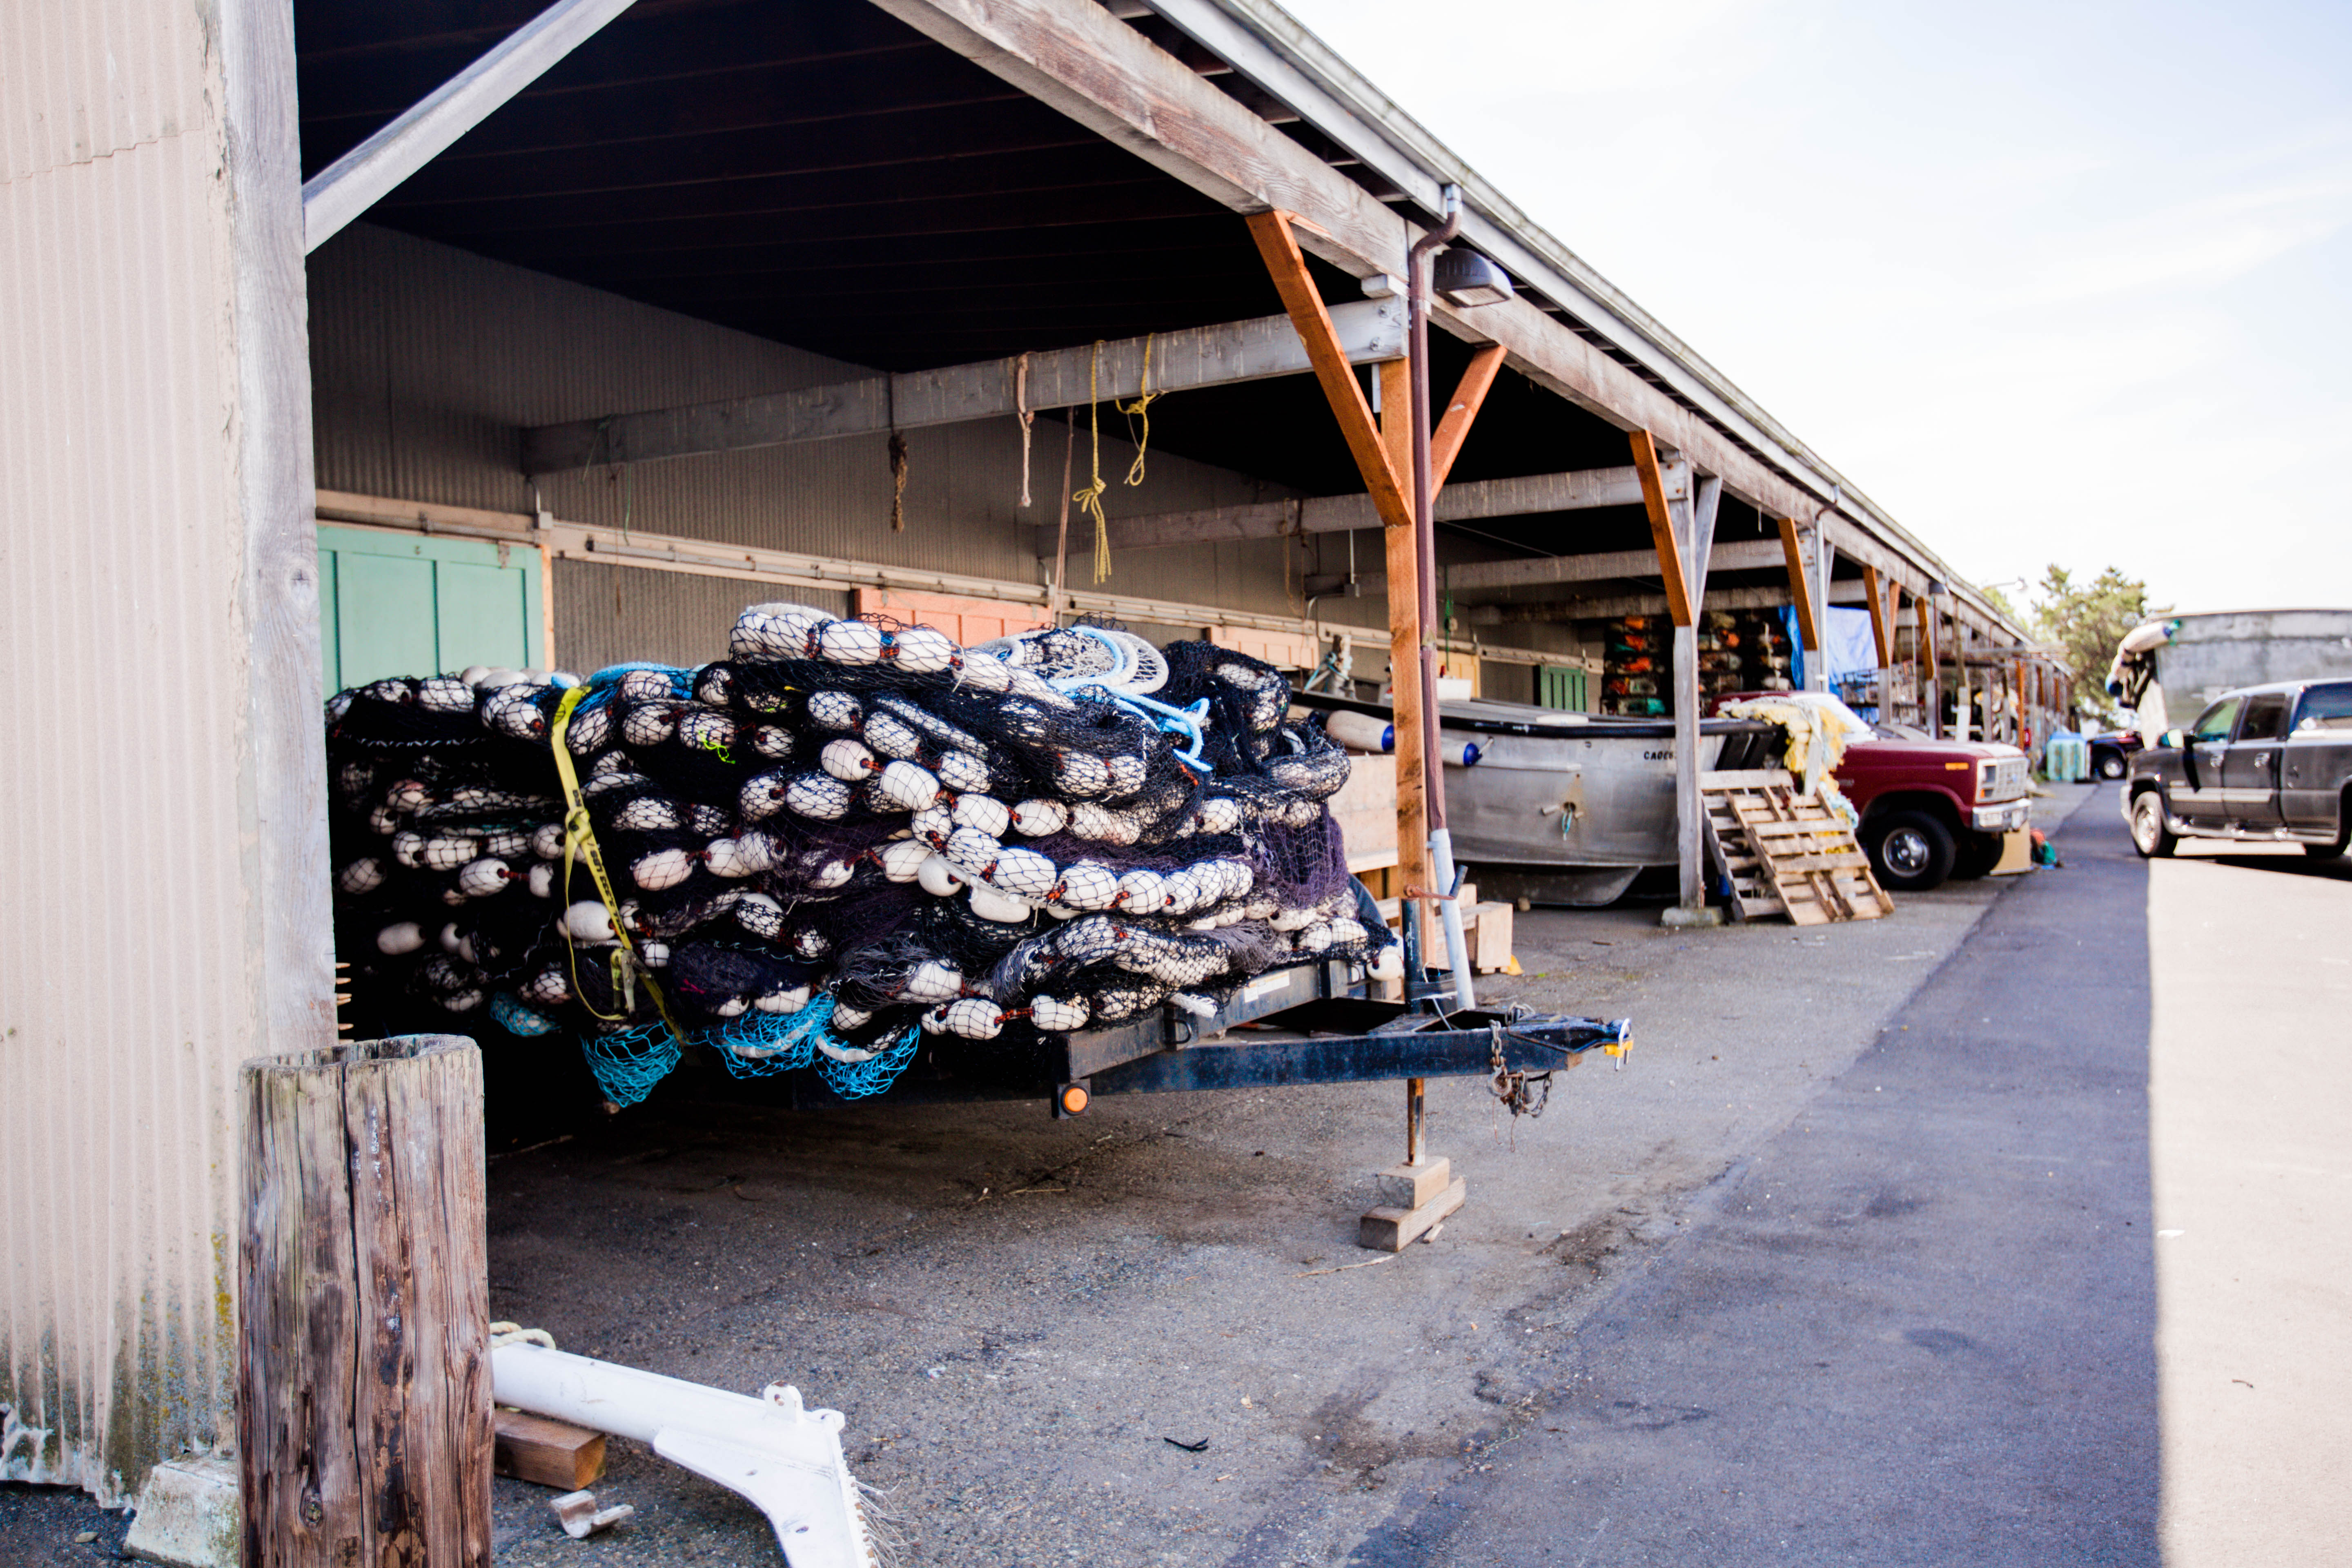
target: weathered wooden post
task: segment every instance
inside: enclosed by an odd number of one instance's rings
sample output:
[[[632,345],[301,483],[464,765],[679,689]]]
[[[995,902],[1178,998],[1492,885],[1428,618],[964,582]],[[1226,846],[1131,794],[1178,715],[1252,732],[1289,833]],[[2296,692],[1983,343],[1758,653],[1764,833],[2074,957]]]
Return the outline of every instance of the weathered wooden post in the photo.
[[[238,1422],[245,1568],[488,1568],[493,1436],[488,1327],[481,1068],[478,1047],[462,1037],[420,1036],[346,1045],[246,1062]]]

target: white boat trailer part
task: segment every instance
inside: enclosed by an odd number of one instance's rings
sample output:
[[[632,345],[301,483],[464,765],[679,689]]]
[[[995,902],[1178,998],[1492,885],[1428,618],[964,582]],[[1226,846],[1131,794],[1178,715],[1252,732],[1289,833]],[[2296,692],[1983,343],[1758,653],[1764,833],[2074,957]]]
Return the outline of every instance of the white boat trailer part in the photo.
[[[790,1568],[875,1568],[877,1560],[856,1484],[849,1472],[840,1442],[844,1416],[831,1409],[804,1409],[796,1387],[772,1384],[757,1399],[519,1341],[496,1344],[490,1354],[496,1403],[647,1444],[662,1458],[743,1496],[768,1516]]]

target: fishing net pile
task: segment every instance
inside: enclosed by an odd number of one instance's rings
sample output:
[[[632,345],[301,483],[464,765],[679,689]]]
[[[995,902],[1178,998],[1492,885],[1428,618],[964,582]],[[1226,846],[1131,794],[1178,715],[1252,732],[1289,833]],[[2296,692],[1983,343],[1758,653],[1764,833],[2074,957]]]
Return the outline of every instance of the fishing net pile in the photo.
[[[605,1097],[633,1104],[697,1045],[740,1077],[812,1068],[846,1097],[885,1089],[924,1047],[981,1053],[1132,1018],[1166,1003],[1205,1015],[1256,973],[1315,957],[1366,957],[1391,937],[1364,916],[1326,799],[1346,781],[1349,761],[1315,721],[1289,721],[1287,682],[1271,666],[1202,641],[1160,647],[1122,630],[1080,625],[961,648],[936,629],[779,604],[747,608],[733,627],[730,658],[694,669],[624,665],[582,679],[497,672],[378,680],[328,703],[340,950],[362,987],[415,1023],[460,1032],[482,1018],[518,1037],[576,1037]]]

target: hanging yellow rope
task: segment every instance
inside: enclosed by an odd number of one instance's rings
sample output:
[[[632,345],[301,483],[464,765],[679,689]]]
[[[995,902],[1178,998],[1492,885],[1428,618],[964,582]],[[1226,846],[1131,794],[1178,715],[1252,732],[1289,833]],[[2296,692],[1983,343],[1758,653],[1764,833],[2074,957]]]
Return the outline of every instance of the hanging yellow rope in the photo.
[[[1144,479],[1150,431],[1148,408],[1159,395],[1150,391],[1151,356],[1155,334],[1147,334],[1144,344],[1143,362],[1139,397],[1129,402],[1114,402],[1118,410],[1130,420],[1130,436],[1136,439],[1137,452],[1124,483],[1130,487],[1139,487]],[[1139,437],[1133,423],[1139,416],[1141,422]]]
[[[1089,417],[1091,437],[1090,483],[1072,492],[1072,499],[1094,518],[1096,528],[1092,580],[1098,584],[1110,577],[1111,572],[1107,521],[1101,500],[1108,487],[1101,477],[1099,462],[1098,377],[1102,342],[1096,341],[1089,371]]]

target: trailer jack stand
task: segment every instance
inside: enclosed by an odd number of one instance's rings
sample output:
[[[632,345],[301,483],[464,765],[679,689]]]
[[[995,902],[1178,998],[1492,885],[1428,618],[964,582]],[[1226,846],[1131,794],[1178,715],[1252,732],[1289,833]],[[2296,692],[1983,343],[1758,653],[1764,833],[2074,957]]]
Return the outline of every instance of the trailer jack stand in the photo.
[[[1462,1207],[1466,1200],[1466,1180],[1452,1177],[1448,1158],[1429,1156],[1424,1148],[1425,1079],[1408,1079],[1406,1162],[1376,1173],[1383,1204],[1364,1214],[1360,1221],[1359,1246],[1370,1249],[1398,1253]]]

